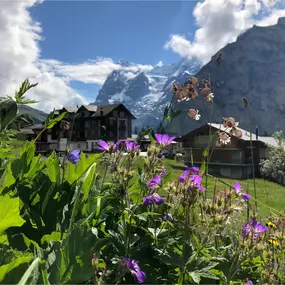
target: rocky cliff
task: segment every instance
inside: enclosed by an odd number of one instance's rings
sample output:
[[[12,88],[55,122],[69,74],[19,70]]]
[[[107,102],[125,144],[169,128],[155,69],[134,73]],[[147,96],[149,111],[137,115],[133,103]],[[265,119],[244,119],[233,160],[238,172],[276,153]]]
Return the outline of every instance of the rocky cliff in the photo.
[[[253,128],[258,125],[261,135],[265,132],[270,133],[281,129],[285,129],[285,18],[280,18],[276,25],[267,27],[261,27],[255,26],[245,32],[239,36],[236,42],[229,44],[219,51],[221,54],[221,60],[219,66],[216,61],[216,55],[213,56],[210,62],[201,68],[196,77],[200,79],[210,79],[213,89],[215,98],[214,99],[212,122],[220,122],[222,117],[232,116],[239,122],[241,127],[248,130],[250,128],[248,107],[246,110],[242,102],[242,97],[246,97],[249,101],[252,115]],[[186,110],[190,108],[199,109],[202,117],[199,122],[193,120],[187,117],[186,113],[176,120],[169,126],[168,131],[172,133],[181,134],[185,134],[197,126],[210,121],[210,105],[205,100],[199,98],[186,102],[184,101],[180,103],[174,102],[174,108]]]

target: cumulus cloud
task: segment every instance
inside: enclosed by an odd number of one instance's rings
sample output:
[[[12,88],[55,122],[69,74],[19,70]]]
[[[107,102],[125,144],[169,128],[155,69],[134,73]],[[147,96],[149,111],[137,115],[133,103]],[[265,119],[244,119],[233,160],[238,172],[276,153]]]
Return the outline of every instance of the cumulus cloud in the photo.
[[[31,1],[0,1],[0,57],[0,91],[1,95],[12,95],[25,78],[29,78],[31,82],[39,82],[39,85],[28,93],[28,97],[41,101],[34,106],[48,112],[54,107],[60,107],[66,104],[74,106],[79,103],[86,103],[83,97],[70,88],[65,82],[63,78],[56,77],[54,73],[44,69],[38,64],[40,59],[40,51],[38,43],[41,38],[42,29],[39,23],[33,21],[28,9],[36,4],[41,2],[35,0]]]
[[[53,108],[57,108],[65,106],[74,106],[82,104],[87,104],[87,101],[77,92],[69,86],[69,81],[76,80],[86,83],[90,83],[103,84],[106,78],[111,71],[119,69],[123,69],[129,72],[130,76],[140,70],[148,70],[153,67],[149,65],[142,65],[122,66],[107,58],[100,58],[79,64],[67,64],[54,59],[42,59],[40,53],[39,42],[41,39],[42,26],[33,20],[29,12],[29,8],[43,1],[31,0],[27,1],[0,1],[0,95],[12,95],[25,78],[29,78],[32,83],[36,82],[40,83],[37,87],[29,91],[28,97],[39,101],[39,103],[32,106],[48,112]]]
[[[191,42],[183,35],[173,34],[165,45],[164,49],[170,49],[177,53],[181,56],[190,58],[195,57],[199,59],[202,63],[206,63],[214,54],[227,44],[235,41],[240,34],[255,24],[262,26],[272,25],[277,23],[278,18],[285,15],[285,10],[282,6],[283,0],[205,0],[196,4],[193,13],[193,15],[199,28],[196,31],[193,41]]]
[[[107,76],[114,70],[124,70],[131,73],[135,73],[139,71],[148,71],[154,68],[150,65],[133,64],[130,66],[123,66],[118,63],[115,63],[112,59],[108,58],[99,58],[96,60],[92,60],[79,64],[68,64],[53,60],[41,60],[40,63],[43,69],[48,70],[54,72],[59,76],[63,76],[67,80],[75,80],[80,81],[86,83],[93,83],[97,84],[102,85],[106,79]]]

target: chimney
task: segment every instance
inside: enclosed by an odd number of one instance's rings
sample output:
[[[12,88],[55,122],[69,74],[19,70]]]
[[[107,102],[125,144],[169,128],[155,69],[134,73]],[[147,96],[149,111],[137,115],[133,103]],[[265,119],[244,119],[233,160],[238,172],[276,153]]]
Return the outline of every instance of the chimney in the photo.
[[[103,116],[103,108],[101,106],[100,111],[100,116]]]
[[[258,140],[258,126],[256,126],[256,140]]]

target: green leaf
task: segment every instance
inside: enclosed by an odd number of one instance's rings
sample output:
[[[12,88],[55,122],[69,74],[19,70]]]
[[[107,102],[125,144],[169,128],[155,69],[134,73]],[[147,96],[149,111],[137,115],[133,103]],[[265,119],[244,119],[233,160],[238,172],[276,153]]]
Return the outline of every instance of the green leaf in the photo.
[[[172,117],[168,116],[166,118],[170,124],[171,121],[171,118]]]
[[[57,156],[54,151],[48,158],[45,162],[46,168],[46,172],[51,182],[56,183],[58,184],[60,181],[60,162],[58,156]]]
[[[183,111],[184,110],[180,110],[174,111],[172,108],[171,110],[171,118],[172,120],[177,117],[181,115]]]
[[[199,284],[201,280],[200,275],[194,272],[189,272],[189,275],[196,284]]]
[[[23,225],[25,221],[25,220],[21,218],[20,214],[19,205],[19,197],[15,198],[11,198],[7,195],[3,196],[0,196],[0,209],[1,207],[0,216],[0,233],[11,227],[19,227]]]
[[[166,106],[164,110],[164,117],[165,119],[168,115],[170,107],[170,104],[166,105]]]
[[[38,265],[40,261],[40,259],[38,256],[32,263],[29,267],[25,273],[22,277],[18,284],[18,285],[22,285],[27,283],[27,281],[31,275],[33,271]]]
[[[155,140],[150,132],[149,131],[148,135],[152,145],[154,145],[156,143]]]
[[[31,84],[30,83],[28,79],[26,79],[21,85],[18,91],[16,91],[15,95],[15,99],[17,104],[28,104],[37,103],[37,101],[35,100],[25,99],[25,98],[24,94],[29,90],[32,88],[36,87],[38,84],[39,83]]]
[[[54,111],[52,112],[51,112],[47,119],[45,123],[45,127],[48,129],[50,129],[59,122],[63,119],[67,112],[64,112],[58,116],[54,118],[53,119],[54,115]]]
[[[205,173],[206,171],[206,162],[204,159],[200,168],[200,172]]]
[[[4,180],[3,187],[6,188],[7,188],[14,184],[16,180],[15,179],[12,173],[11,167],[10,163],[6,168],[4,175]],[[2,190],[1,188],[0,193],[2,193],[3,188]]]
[[[18,257],[13,258],[12,262],[8,263],[9,264],[5,264],[1,266],[0,267],[0,282],[2,282],[7,274],[14,269],[21,265],[21,264],[28,263],[32,260],[33,256],[29,254],[29,255]],[[26,283],[22,283],[20,284],[24,284]]]
[[[41,240],[41,244],[47,243],[48,245],[51,241],[56,242],[60,242],[61,240],[61,236],[62,236],[61,232],[52,232],[52,234],[48,235],[44,235]],[[63,234],[63,238],[65,238],[66,234]]]
[[[18,111],[18,107],[16,102],[15,101],[8,98],[0,97],[0,130],[2,130],[6,129],[11,122],[16,118]]]
[[[209,149],[207,147],[203,152],[202,157],[203,155],[203,159],[204,158],[208,157],[209,153]]]

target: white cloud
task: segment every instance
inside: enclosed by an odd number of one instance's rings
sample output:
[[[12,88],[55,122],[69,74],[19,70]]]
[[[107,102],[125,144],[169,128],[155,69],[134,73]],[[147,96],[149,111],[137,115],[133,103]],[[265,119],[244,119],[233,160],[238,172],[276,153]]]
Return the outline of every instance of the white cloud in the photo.
[[[35,0],[33,1],[0,1],[0,67],[0,95],[13,95],[14,92],[25,78],[29,78],[31,82],[40,82],[37,87],[29,91],[28,97],[41,101],[34,106],[48,112],[54,107],[60,107],[66,104],[75,106],[74,105],[87,102],[83,98],[66,84],[63,78],[57,77],[51,72],[43,68],[39,65],[40,53],[38,42],[41,38],[40,34],[42,30],[40,24],[33,21],[28,10],[31,7],[40,2]]]
[[[130,72],[129,76],[134,73],[140,70],[149,70],[153,66],[145,65],[121,66],[110,59],[103,58],[78,64],[66,64],[54,59],[42,59],[40,54],[39,43],[41,36],[42,28],[39,23],[33,21],[29,12],[29,8],[41,2],[36,0],[22,1],[0,1],[0,95],[12,95],[25,78],[29,78],[31,82],[40,82],[37,87],[29,91],[28,97],[41,101],[39,103],[32,106],[48,112],[54,107],[58,108],[64,106],[74,106],[87,103],[85,99],[68,85],[71,80],[77,80],[86,83],[90,83],[103,84],[105,79],[112,70],[123,69]]]
[[[80,81],[86,83],[93,83],[101,85],[103,84],[107,76],[114,70],[123,70],[127,71],[131,73],[135,73],[139,71],[147,71],[153,68],[151,65],[144,65],[136,64],[129,66],[122,66],[109,58],[100,58],[96,60],[92,60],[79,64],[68,64],[62,63],[58,61],[52,60],[41,60],[40,64],[43,69],[55,72],[58,76],[62,76],[68,80],[75,80]]]
[[[247,29],[253,26],[254,24],[264,26],[275,24],[277,23],[278,18],[285,15],[285,10],[280,6],[283,2],[280,0],[205,0],[196,4],[193,14],[199,27],[195,33],[194,39],[191,43],[184,35],[171,35],[169,40],[164,47],[166,49],[170,49],[177,53],[183,57],[197,57],[202,63],[206,63],[214,54],[227,44],[235,41],[239,35]]]

